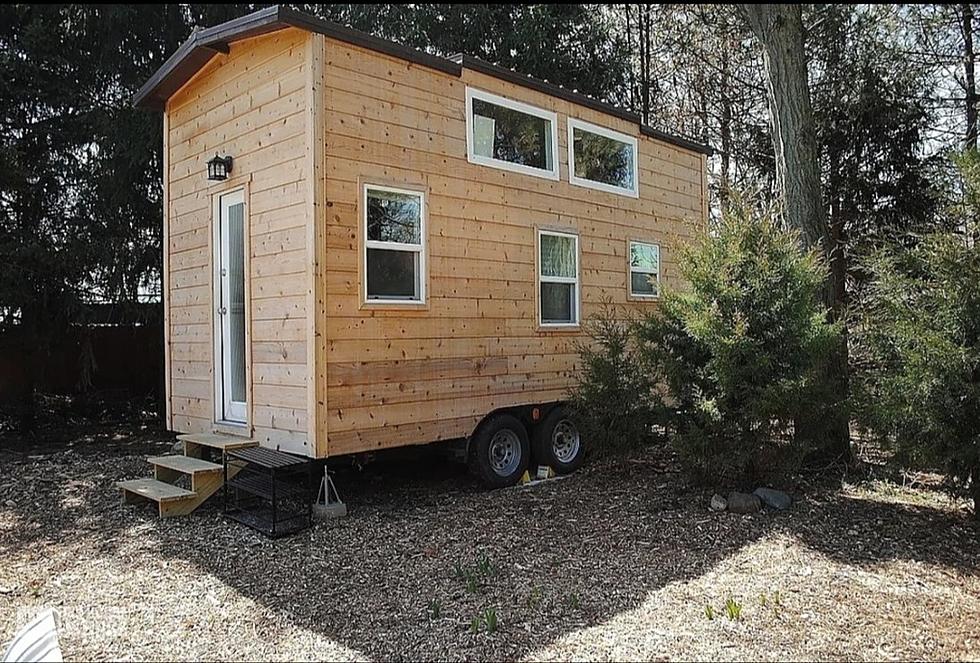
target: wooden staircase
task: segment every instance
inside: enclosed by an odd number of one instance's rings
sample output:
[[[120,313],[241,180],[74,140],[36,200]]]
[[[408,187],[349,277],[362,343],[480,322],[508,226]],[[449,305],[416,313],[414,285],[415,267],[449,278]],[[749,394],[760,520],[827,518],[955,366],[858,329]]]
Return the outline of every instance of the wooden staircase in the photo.
[[[159,517],[169,517],[189,514],[219,490],[223,485],[223,458],[226,451],[258,445],[255,440],[220,434],[191,434],[177,436],[183,444],[183,455],[160,456],[147,458],[154,469],[154,479],[144,478],[118,482],[117,486],[122,492],[123,502],[128,504],[148,501],[158,503]]]

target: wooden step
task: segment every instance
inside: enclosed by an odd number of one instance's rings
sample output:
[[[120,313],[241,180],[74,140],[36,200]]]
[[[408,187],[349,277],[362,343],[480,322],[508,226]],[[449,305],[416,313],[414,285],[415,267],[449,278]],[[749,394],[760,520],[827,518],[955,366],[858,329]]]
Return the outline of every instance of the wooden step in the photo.
[[[219,464],[213,463],[192,457],[171,455],[172,456],[160,456],[147,458],[148,462],[157,468],[161,468],[188,475],[194,475],[203,473],[218,472],[223,472],[223,466]]]
[[[171,484],[178,484],[185,476],[190,478],[190,490],[205,499],[223,484],[223,466],[197,458],[188,456],[164,456],[147,458],[154,467],[154,479]]]
[[[193,511],[220,487],[222,481],[219,475],[204,475],[212,478],[207,482],[208,493],[202,493],[189,491],[174,485],[153,479],[138,479],[119,482],[115,485],[122,490],[124,503],[131,504],[146,501],[157,502],[159,517],[167,517],[185,515]]]
[[[195,493],[171,484],[147,478],[117,482],[116,486],[124,492],[124,499],[128,494],[133,494],[141,498],[160,503],[180,500],[197,497]]]
[[[252,439],[215,433],[207,433],[205,434],[191,434],[179,435],[177,439],[184,443],[184,452],[186,456],[200,458],[202,454],[202,448],[208,448],[220,451],[223,455],[225,451],[243,448],[258,446],[258,442]]]

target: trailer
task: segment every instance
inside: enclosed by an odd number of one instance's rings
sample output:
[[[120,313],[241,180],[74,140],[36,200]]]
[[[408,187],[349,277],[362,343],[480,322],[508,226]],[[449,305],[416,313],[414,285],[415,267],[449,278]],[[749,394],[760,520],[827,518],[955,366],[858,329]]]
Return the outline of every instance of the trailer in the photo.
[[[575,381],[584,321],[606,301],[644,311],[655,309],[662,286],[677,284],[676,251],[706,227],[706,147],[643,125],[636,115],[567,89],[468,56],[438,57],[287,9],[275,6],[193,34],[138,92],[136,106],[163,113],[165,378],[167,425],[196,449],[213,441],[219,450],[238,440],[318,459],[459,439],[476,474],[491,487],[514,484],[534,459],[564,473],[579,466],[586,446],[561,405]]]

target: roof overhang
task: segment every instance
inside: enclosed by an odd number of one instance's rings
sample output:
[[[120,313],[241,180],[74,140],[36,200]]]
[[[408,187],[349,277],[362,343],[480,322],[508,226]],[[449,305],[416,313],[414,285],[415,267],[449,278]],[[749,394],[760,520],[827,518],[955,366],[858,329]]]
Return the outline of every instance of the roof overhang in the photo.
[[[466,68],[553,96],[638,124],[642,134],[698,153],[710,155],[714,152],[709,146],[663,132],[643,124],[640,116],[584,94],[465,55],[457,55],[447,59],[349,28],[283,6],[272,6],[210,28],[195,31],[151,77],[134,96],[133,105],[139,108],[162,111],[168,99],[182,87],[218,53],[228,53],[233,42],[293,27],[324,35],[351,44],[386,54],[459,77]]]

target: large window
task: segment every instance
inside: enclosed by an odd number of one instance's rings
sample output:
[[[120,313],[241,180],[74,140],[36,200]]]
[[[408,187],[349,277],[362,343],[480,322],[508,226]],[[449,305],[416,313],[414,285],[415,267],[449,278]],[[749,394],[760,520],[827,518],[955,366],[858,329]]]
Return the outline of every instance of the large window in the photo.
[[[579,288],[578,237],[573,234],[538,230],[539,270],[539,311],[540,321],[543,326],[558,326],[577,325],[579,321]]]
[[[637,152],[637,142],[636,138],[577,120],[568,118],[569,174],[570,183],[634,197],[638,197]]]
[[[425,198],[421,192],[371,185],[364,186],[365,276],[365,296],[369,303],[420,303],[425,301],[425,225]]]
[[[630,241],[629,245],[630,253],[629,271],[630,283],[630,296],[642,298],[659,298],[660,266],[660,247],[655,244]]]
[[[467,142],[468,158],[470,162],[557,180],[559,176],[557,153],[557,117],[555,113],[467,87],[466,95],[467,113]]]

